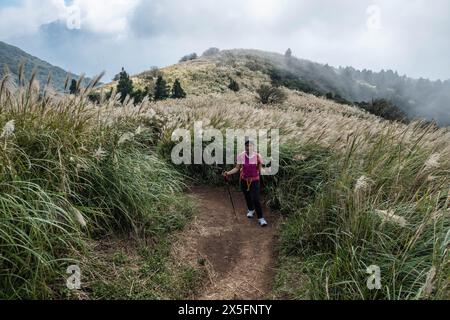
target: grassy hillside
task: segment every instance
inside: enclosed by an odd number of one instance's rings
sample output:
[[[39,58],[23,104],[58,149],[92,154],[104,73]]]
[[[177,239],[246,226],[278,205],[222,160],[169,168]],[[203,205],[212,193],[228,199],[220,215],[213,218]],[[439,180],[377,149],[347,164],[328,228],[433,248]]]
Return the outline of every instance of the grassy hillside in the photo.
[[[229,77],[233,78],[245,88],[251,90],[255,89],[262,81],[270,82],[287,87],[291,89],[313,94],[317,96],[332,96],[335,100],[349,104],[367,102],[378,99],[386,99],[402,110],[409,119],[422,118],[430,121],[434,120],[439,124],[445,126],[450,125],[450,110],[448,106],[450,99],[450,81],[431,81],[424,79],[412,79],[405,76],[401,76],[390,70],[377,73],[369,70],[358,71],[352,68],[337,68],[293,57],[286,57],[280,54],[256,50],[246,50],[241,49],[222,51],[216,54],[188,61],[175,66],[166,67],[161,70],[171,83],[178,77],[190,94],[201,94],[215,92],[225,92],[229,83]],[[153,86],[153,72],[144,72],[134,77],[135,82],[143,87],[147,85]]]
[[[12,74],[16,81],[19,73],[18,67],[21,63],[25,63],[25,68],[24,72],[27,79],[30,79],[32,72],[35,71],[37,80],[42,84],[46,84],[50,73],[52,77],[51,85],[56,89],[62,91],[64,88],[66,77],[68,76],[72,79],[79,80],[78,76],[67,72],[61,68],[52,65],[42,60],[27,53],[16,47],[12,46],[0,41],[0,76],[4,75],[4,67],[6,66]],[[83,85],[87,85],[88,79]]]
[[[0,141],[3,151],[0,156],[0,202],[3,213],[0,217],[0,298],[68,297],[73,298],[185,298],[191,296],[204,279],[203,266],[175,267],[170,252],[174,231],[181,229],[195,211],[183,194],[183,186],[194,178],[200,183],[219,181],[215,167],[203,166],[175,167],[170,163],[171,134],[177,128],[192,128],[194,119],[223,131],[228,128],[281,129],[281,170],[277,176],[265,180],[264,196],[269,205],[283,216],[285,221],[280,228],[280,252],[273,298],[302,299],[427,299],[450,298],[450,189],[450,130],[419,122],[407,124],[383,120],[356,107],[339,104],[321,97],[284,88],[287,98],[282,104],[262,105],[257,101],[255,91],[261,84],[272,82],[269,75],[248,65],[246,61],[225,52],[218,56],[180,63],[160,70],[170,82],[179,77],[188,94],[186,99],[153,102],[146,100],[136,106],[126,99],[123,106],[117,96],[94,105],[86,98],[92,87],[77,96],[39,98],[33,86],[13,92],[5,85],[0,86],[0,126],[3,130]],[[88,278],[81,291],[69,292],[64,288],[65,268],[70,264],[80,264]],[[366,267],[376,265],[381,268],[382,286],[380,290],[368,290]],[[227,89],[229,77],[236,78],[242,88],[237,93]],[[145,73],[135,77],[135,82],[143,85],[154,80]]]
[[[300,299],[411,299],[449,298],[449,245],[450,211],[449,207],[450,131],[419,123],[407,125],[385,121],[350,107],[346,108],[314,96],[289,92],[289,100],[282,105],[267,107],[255,103],[253,93],[244,92],[240,94],[228,93],[193,97],[184,101],[156,103],[150,106],[164,120],[166,133],[159,144],[171,144],[169,140],[171,130],[180,127],[190,127],[195,118],[222,130],[228,127],[247,128],[251,122],[258,128],[280,128],[282,134],[281,171],[276,177],[266,179],[265,197],[271,207],[284,215],[286,219],[280,230],[281,243],[278,274],[273,296],[277,298]],[[382,289],[373,291],[368,289],[366,268],[372,265],[378,265],[382,271]],[[215,175],[210,168],[189,168],[194,177],[202,176],[210,182]]]
[[[368,70],[357,70],[351,67],[341,67],[337,68],[294,57],[286,57],[280,54],[254,50],[231,50],[223,51],[212,59],[234,66],[242,64],[254,71],[258,71],[270,76],[272,81],[292,89],[299,90],[321,96],[332,95],[351,102],[369,102],[375,99],[387,99],[399,107],[411,118],[423,118],[429,121],[433,120],[442,125],[450,125],[450,110],[448,106],[450,99],[450,80],[444,81],[432,81],[425,79],[413,79],[406,76],[400,76],[397,72],[390,70],[383,70],[379,73]]]

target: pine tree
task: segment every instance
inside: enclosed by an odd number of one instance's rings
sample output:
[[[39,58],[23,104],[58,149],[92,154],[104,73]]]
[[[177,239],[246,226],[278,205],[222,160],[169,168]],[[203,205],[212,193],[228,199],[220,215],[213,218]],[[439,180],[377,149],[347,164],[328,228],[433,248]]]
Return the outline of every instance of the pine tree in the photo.
[[[134,91],[133,92],[131,96],[134,100],[134,103],[135,105],[140,103],[147,97],[151,98],[150,88],[147,86],[143,89],[138,89]]]
[[[182,99],[186,98],[186,94],[184,90],[182,88],[180,83],[178,79],[176,79],[173,85],[172,89],[171,98],[176,99]]]
[[[133,90],[133,84],[127,72],[126,72],[123,67],[122,70],[120,74],[119,75],[119,81],[117,87],[117,92],[120,93],[120,100],[122,104],[127,96],[128,95],[132,96]]]
[[[71,94],[75,95],[79,93],[78,84],[77,86],[77,81],[74,79],[72,79],[71,84],[69,89],[70,93]]]
[[[168,98],[169,96],[167,85],[166,81],[164,80],[162,76],[158,76],[155,87],[154,98],[156,100],[164,100]]]
[[[285,57],[290,58],[292,57],[292,51],[289,47],[289,50],[288,48],[285,54]]]

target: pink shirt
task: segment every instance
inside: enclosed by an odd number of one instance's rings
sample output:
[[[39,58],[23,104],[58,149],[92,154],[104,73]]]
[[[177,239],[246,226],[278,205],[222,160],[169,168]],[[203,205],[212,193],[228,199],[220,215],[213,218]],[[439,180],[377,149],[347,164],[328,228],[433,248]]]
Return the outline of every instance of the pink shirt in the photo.
[[[240,176],[242,180],[248,180],[250,179],[254,181],[259,181],[260,178],[259,165],[263,163],[261,155],[257,153],[254,153],[250,156],[247,155],[245,151],[237,156],[237,164],[242,165]]]

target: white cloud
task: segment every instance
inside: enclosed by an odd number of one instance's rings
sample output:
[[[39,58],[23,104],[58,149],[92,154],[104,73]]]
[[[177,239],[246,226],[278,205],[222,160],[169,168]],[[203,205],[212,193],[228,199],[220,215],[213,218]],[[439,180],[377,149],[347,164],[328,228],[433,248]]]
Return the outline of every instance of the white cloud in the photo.
[[[128,19],[130,15],[135,9],[141,0],[75,0],[70,4],[66,4],[64,0],[24,0],[19,5],[15,6],[0,8],[0,38],[5,39],[35,33],[41,25],[52,22],[56,20],[66,20],[72,17],[73,8],[79,8],[81,16],[80,25],[82,29],[97,33],[119,33],[126,32],[128,28]]]
[[[65,11],[65,7],[64,0],[44,0],[38,1],[28,0],[24,0],[19,6],[15,6],[0,8],[0,36],[2,39],[6,39],[36,32],[41,25],[64,17]]]
[[[71,49],[110,66],[114,63],[114,69],[120,67],[118,60],[136,70],[144,64],[162,65],[176,62],[177,58],[189,52],[200,52],[211,46],[226,48],[247,47],[282,52],[291,46],[296,56],[337,66],[351,65],[358,68],[383,69],[394,69],[415,77],[450,78],[450,43],[448,39],[450,31],[450,20],[446,17],[450,11],[450,0],[433,0],[432,4],[426,0],[339,0],[225,0],[74,0],[70,4],[79,6],[81,13],[81,31],[90,33],[89,43],[83,45],[83,38],[77,42],[80,47]],[[40,25],[59,19],[66,19],[69,14],[69,7],[64,0],[24,0],[20,6],[5,8],[0,3],[0,39],[13,41],[22,35],[34,35]],[[374,15],[374,10],[367,11],[372,4],[380,9],[379,20],[369,20]],[[56,49],[41,47],[38,53]],[[90,72],[91,63],[87,62],[85,71]],[[77,61],[78,67],[82,69],[82,61]],[[61,56],[59,61],[64,61],[65,56]],[[154,60],[150,61],[150,53]]]
[[[72,5],[77,6],[81,9],[81,22],[82,28],[87,28],[89,31],[101,33],[121,33],[126,31],[128,27],[128,17],[135,9],[140,2],[140,0],[94,0],[96,1],[88,0],[74,0]]]

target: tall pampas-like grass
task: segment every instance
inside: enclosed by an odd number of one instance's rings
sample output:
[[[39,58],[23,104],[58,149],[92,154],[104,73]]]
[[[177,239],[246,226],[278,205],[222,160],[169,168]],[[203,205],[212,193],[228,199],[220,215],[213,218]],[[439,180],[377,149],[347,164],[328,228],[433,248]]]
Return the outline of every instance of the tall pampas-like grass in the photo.
[[[168,164],[167,150],[172,146],[171,136],[174,130],[181,128],[192,129],[194,121],[204,121],[205,125],[224,131],[229,128],[280,129],[280,174],[265,180],[266,197],[271,207],[286,215],[280,230],[280,267],[277,279],[286,279],[282,274],[289,267],[289,275],[307,278],[301,285],[291,282],[276,286],[283,296],[298,298],[299,291],[313,299],[385,299],[448,298],[448,259],[450,143],[450,130],[417,121],[407,124],[385,121],[355,107],[342,105],[307,94],[287,90],[287,100],[278,106],[262,106],[255,103],[253,90],[269,79],[244,72],[242,90],[237,93],[209,88],[215,77],[215,66],[208,62],[184,65],[193,69],[199,80],[187,87],[188,97],[182,100],[152,101],[146,99],[136,106],[130,98],[122,103],[114,90],[109,100],[102,96],[98,104],[91,103],[86,95],[97,89],[98,77],[76,95],[67,95],[56,92],[48,85],[41,89],[22,80],[15,86],[7,72],[0,82],[0,126],[5,144],[0,156],[0,201],[4,210],[0,219],[2,241],[7,241],[8,246],[0,246],[0,282],[2,298],[35,298],[58,296],[51,284],[59,270],[58,260],[70,260],[70,250],[80,251],[89,234],[111,234],[122,232],[157,237],[180,228],[188,217],[183,196],[183,176]],[[366,287],[366,268],[377,264],[382,271],[383,287],[375,292]],[[212,177],[212,170],[203,168],[178,168],[183,173]],[[192,69],[166,69],[168,79],[174,75],[186,80]],[[227,84],[230,70],[226,68],[219,72]],[[32,276],[35,266],[42,270],[38,277]]]
[[[25,79],[22,65],[17,87],[12,84],[10,76],[6,74],[0,81],[0,213],[0,299],[35,299],[64,297],[64,286],[60,279],[64,279],[67,265],[81,263],[73,258],[87,250],[86,243],[92,241],[91,235],[130,234],[137,238],[151,237],[155,240],[184,225],[190,210],[182,193],[184,187],[182,176],[154,154],[147,146],[154,143],[153,132],[159,130],[149,117],[150,111],[139,113],[137,108],[128,105],[123,107],[114,99],[95,106],[86,96],[95,89],[102,76],[97,77],[77,95],[67,95],[55,92],[48,84],[41,90],[37,84],[34,72],[30,80]]]

